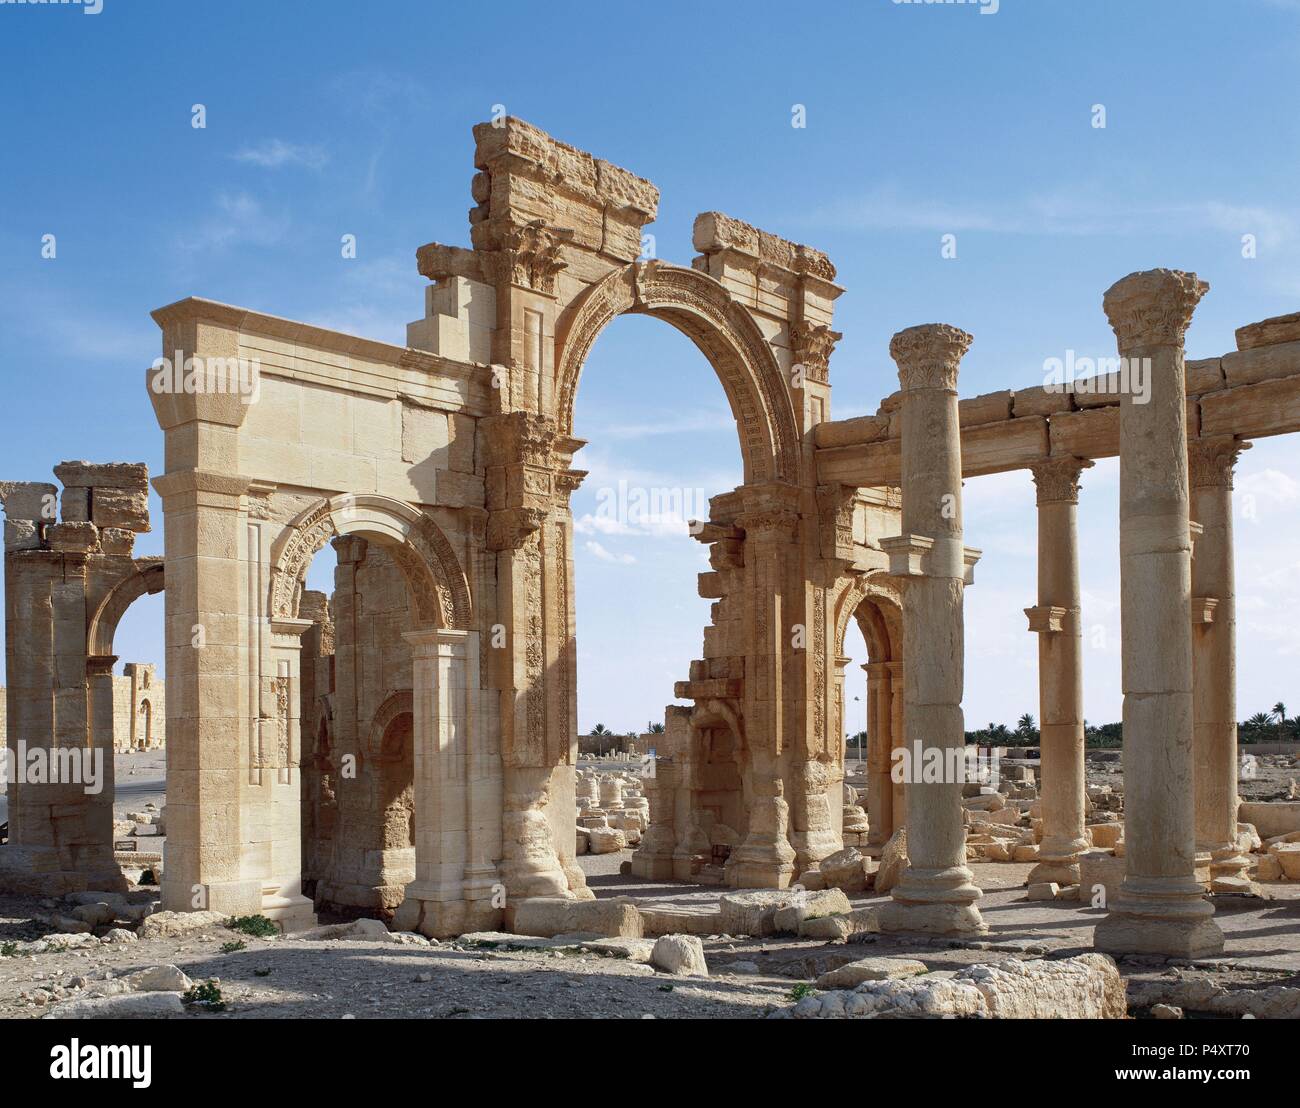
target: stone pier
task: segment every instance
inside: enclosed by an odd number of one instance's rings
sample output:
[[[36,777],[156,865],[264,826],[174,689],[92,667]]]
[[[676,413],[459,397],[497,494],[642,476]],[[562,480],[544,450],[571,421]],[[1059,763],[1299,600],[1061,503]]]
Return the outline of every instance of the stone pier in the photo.
[[[1031,631],[1038,633],[1043,834],[1038,863],[1027,878],[1029,883],[1054,882],[1061,886],[1076,885],[1079,880],[1078,855],[1090,847],[1085,828],[1085,789],[1082,648],[1078,545],[1076,520],[1080,472],[1094,463],[1068,456],[1036,464],[1032,469],[1037,492],[1038,520],[1038,606],[1026,609]]]
[[[1130,385],[1120,396],[1120,510],[1124,768],[1126,795],[1126,876],[1108,915],[1095,929],[1096,948],[1113,953],[1147,953],[1196,958],[1221,953],[1224,939],[1195,874],[1192,731],[1191,553],[1183,338],[1194,309],[1208,286],[1191,273],[1161,269],[1129,274],[1106,291],[1103,305],[1116,337]]]
[[[952,772],[959,763],[964,770],[963,675],[963,593],[968,555],[963,543],[961,507],[961,457],[956,385],[960,360],[969,346],[972,336],[945,324],[912,327],[895,335],[890,345],[902,385],[902,535],[880,540],[890,559],[890,573],[902,579],[908,667],[904,693],[908,734],[923,746],[921,760],[911,756],[905,802],[910,866],[881,913],[881,930],[893,932],[982,933],[986,928],[975,902],[982,896],[965,864],[965,837],[961,774]],[[942,761],[941,773],[922,773],[933,758]]]

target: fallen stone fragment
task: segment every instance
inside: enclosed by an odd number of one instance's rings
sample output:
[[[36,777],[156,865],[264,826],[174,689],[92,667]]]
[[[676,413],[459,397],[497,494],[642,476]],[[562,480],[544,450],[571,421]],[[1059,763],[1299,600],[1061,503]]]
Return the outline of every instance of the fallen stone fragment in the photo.
[[[840,967],[823,974],[815,981],[818,989],[852,989],[867,981],[912,977],[929,972],[924,963],[914,959],[898,957],[879,956],[865,958]]]
[[[223,925],[228,917],[222,913],[212,911],[184,912],[162,911],[146,917],[141,923],[138,934],[140,939],[170,938],[186,936]]]
[[[655,940],[649,963],[660,971],[670,974],[684,976],[708,976],[708,969],[700,939],[689,935],[666,935]]]
[[[185,1013],[179,994],[168,992],[149,992],[145,993],[126,993],[119,995],[102,997],[80,998],[68,1001],[51,1010],[44,1018],[49,1019],[159,1019],[183,1017]]]
[[[127,975],[122,980],[132,989],[137,992],[183,992],[191,987],[193,983],[176,965],[167,964],[149,967]]]

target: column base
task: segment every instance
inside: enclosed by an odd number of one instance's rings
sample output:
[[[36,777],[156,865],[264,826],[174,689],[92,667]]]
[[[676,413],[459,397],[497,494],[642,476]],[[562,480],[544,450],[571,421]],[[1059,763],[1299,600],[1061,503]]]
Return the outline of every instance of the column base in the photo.
[[[1109,915],[1096,926],[1093,946],[1099,951],[1114,954],[1156,954],[1193,959],[1218,955],[1224,951],[1224,936],[1213,916],[1213,906],[1203,898],[1201,887],[1191,878],[1156,878],[1134,879],[1130,877],[1125,879]]]
[[[1236,844],[1232,843],[1212,849],[1210,853],[1210,892],[1214,894],[1262,897],[1261,889],[1249,876],[1250,859],[1239,850]]]
[[[644,855],[639,851],[634,853],[631,860],[632,874],[650,880],[668,880],[674,878],[674,860],[672,855]]]
[[[412,885],[406,898],[397,909],[392,919],[392,930],[417,932],[426,936],[443,939],[474,931],[487,931],[500,930],[503,925],[503,909],[492,907],[492,900],[430,900]]]
[[[896,933],[957,934],[986,934],[988,929],[976,904],[983,892],[974,884],[971,871],[962,865],[940,869],[921,869],[915,866],[909,868],[892,894],[892,900],[881,908],[879,918],[881,932]]]
[[[776,863],[740,862],[733,865],[729,863],[726,869],[726,881],[729,887],[741,889],[785,889],[791,884],[793,877],[793,867]]]

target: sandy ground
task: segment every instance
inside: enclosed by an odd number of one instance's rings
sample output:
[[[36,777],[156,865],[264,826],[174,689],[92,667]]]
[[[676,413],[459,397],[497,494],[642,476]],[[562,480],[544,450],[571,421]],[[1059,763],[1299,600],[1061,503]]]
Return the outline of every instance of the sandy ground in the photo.
[[[987,893],[981,905],[991,933],[973,944],[867,935],[862,942],[830,943],[784,937],[761,939],[705,938],[709,978],[668,977],[643,964],[570,950],[521,951],[467,948],[454,942],[413,947],[366,941],[257,940],[217,927],[199,935],[0,958],[0,1018],[39,1018],[61,999],[82,994],[73,979],[118,976],[149,965],[175,964],[196,980],[216,978],[229,1007],[222,1015],[194,1014],[189,1018],[291,1018],[392,1017],[489,1018],[525,1015],[536,1018],[753,1018],[791,1002],[791,988],[845,962],[876,953],[917,956],[935,973],[950,973],[970,963],[1085,952],[1100,913],[1067,904],[1028,902],[1021,887],[1028,865],[975,865],[976,877]],[[1196,965],[1214,981],[1235,989],[1300,984],[1300,888],[1268,885],[1275,899],[1263,902],[1220,901],[1218,918],[1228,937],[1227,956]],[[717,897],[718,888],[648,883],[616,873],[626,854],[582,859],[597,896],[631,895],[661,901],[707,901]],[[47,929],[31,921],[52,902],[0,896],[0,944],[39,937]],[[1158,959],[1121,962],[1125,976],[1146,979],[1183,971]],[[225,954],[222,944],[244,941],[244,948]]]

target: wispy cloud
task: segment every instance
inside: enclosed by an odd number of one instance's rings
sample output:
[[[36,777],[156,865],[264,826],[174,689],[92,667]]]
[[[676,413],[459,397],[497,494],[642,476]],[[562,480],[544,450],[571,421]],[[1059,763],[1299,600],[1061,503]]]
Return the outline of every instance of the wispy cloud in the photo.
[[[287,232],[290,223],[287,216],[267,212],[259,200],[246,191],[218,193],[214,198],[213,210],[194,227],[178,236],[177,246],[184,251],[205,250],[218,250],[239,244],[267,246],[280,242]]]
[[[270,169],[277,169],[289,166],[298,166],[319,172],[328,162],[329,158],[325,149],[317,145],[295,144],[278,139],[268,139],[256,145],[244,147],[231,156],[236,160]]]
[[[837,200],[814,212],[809,221],[818,226],[865,230],[919,230],[947,233],[978,231],[1033,235],[1125,236],[1137,233],[1171,235],[1208,231],[1255,235],[1261,246],[1275,247],[1296,239],[1300,221],[1297,211],[1212,198],[1154,204],[1113,196],[1100,184],[982,202],[956,205],[945,199],[885,183],[860,196]]]
[[[633,555],[625,553],[619,554],[613,553],[601,544],[593,540],[589,540],[584,545],[585,549],[597,559],[610,563],[627,565],[635,564],[637,560]]]

